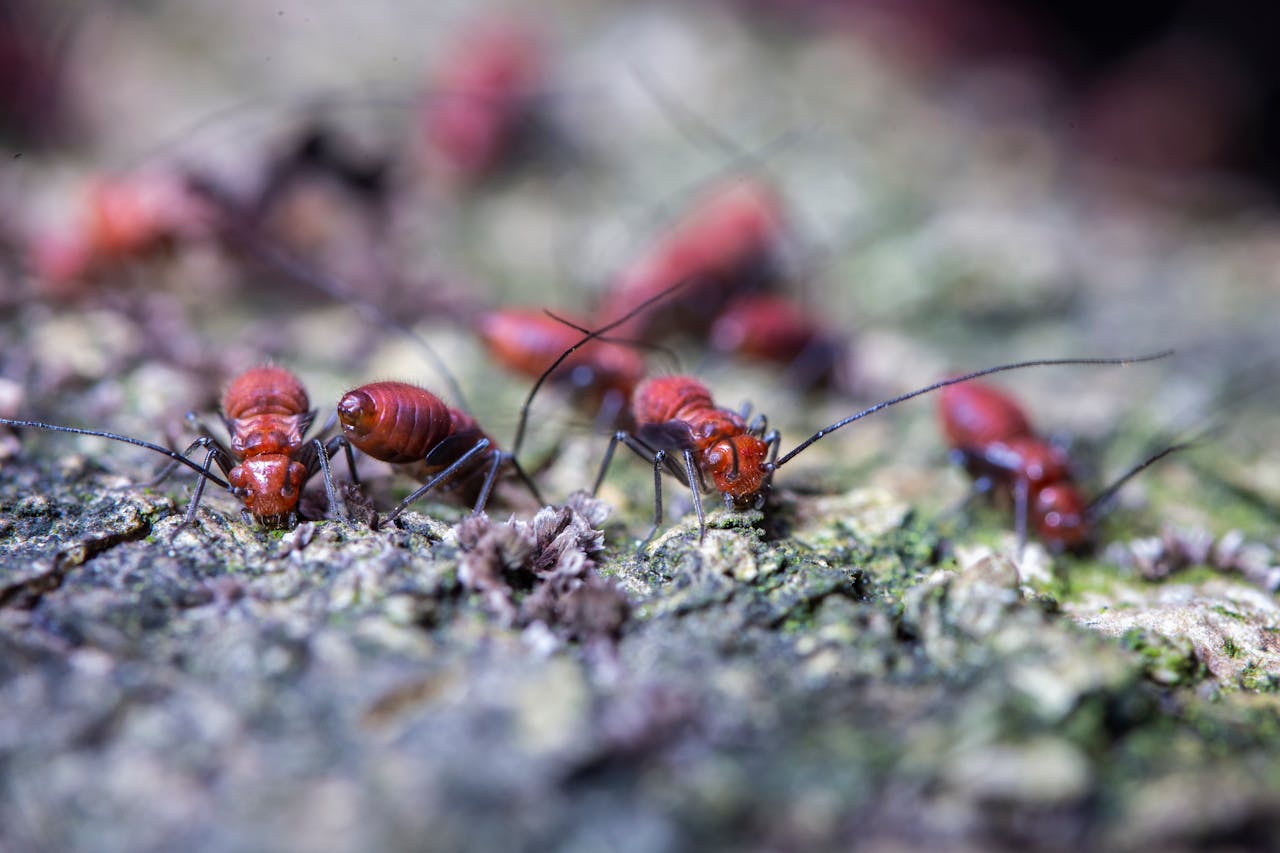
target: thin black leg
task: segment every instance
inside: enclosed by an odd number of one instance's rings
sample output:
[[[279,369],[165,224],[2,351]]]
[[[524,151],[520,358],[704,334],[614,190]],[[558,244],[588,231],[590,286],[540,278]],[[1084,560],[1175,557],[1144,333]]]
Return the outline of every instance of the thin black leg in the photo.
[[[205,476],[201,476],[198,480],[195,491],[182,521],[174,531],[174,536],[184,528],[189,526],[194,522],[197,510],[204,493],[205,486],[208,481]],[[219,451],[218,447],[211,447],[206,454],[201,467],[207,474]]]
[[[613,458],[617,444],[625,441],[630,438],[630,434],[624,431],[616,431],[612,437],[602,461],[602,463],[592,489],[592,497],[596,496],[602,484]]]
[[[652,458],[654,477],[654,517],[651,529],[640,545],[642,550],[655,536],[662,520],[662,471],[666,456],[666,450],[660,450],[655,453]]]
[[[513,456],[509,454],[504,454],[505,459],[511,464],[518,477],[538,503],[541,506],[546,506],[547,502],[542,497],[536,485],[523,468]]]
[[[350,518],[345,501],[335,486],[328,450],[324,443],[318,438],[313,438],[309,446],[314,450],[315,460],[322,474],[330,511],[339,521],[350,522]]]
[[[325,443],[325,450],[331,459],[340,446],[344,452],[351,482],[359,487],[360,483],[352,446],[343,436],[335,436]]]
[[[217,453],[214,460],[225,477],[234,465],[231,461],[232,457],[220,443],[210,436],[202,435],[191,443],[180,455],[185,458],[198,448],[210,448]],[[173,474],[183,464],[175,459],[171,459],[150,480],[135,485],[145,488],[154,488],[159,486]]]
[[[500,467],[504,460],[505,454],[496,452],[492,454],[492,459],[473,509],[473,515],[478,515],[483,512],[491,493]]]
[[[1014,487],[1015,511],[1015,525],[1017,540],[1016,560],[1020,561],[1027,541],[1028,531],[1028,512],[1030,485],[1028,478],[1020,477],[1016,481]]]
[[[465,465],[490,447],[490,440],[486,438],[480,440],[464,454],[438,474],[433,477],[425,484],[408,496],[385,517],[384,522],[391,522],[397,517],[409,506],[440,484],[454,477]]]
[[[691,450],[685,449],[683,453],[687,477],[690,485],[695,511],[699,524],[699,542],[704,541],[706,528],[705,517],[701,499],[701,473],[697,466]]]

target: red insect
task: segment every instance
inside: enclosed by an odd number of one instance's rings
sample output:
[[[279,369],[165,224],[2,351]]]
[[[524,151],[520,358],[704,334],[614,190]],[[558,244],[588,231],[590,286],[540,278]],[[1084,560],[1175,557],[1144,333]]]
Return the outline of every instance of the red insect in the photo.
[[[1013,497],[1019,547],[1024,543],[1029,521],[1042,541],[1056,550],[1079,549],[1088,544],[1099,507],[1127,480],[1157,460],[1190,444],[1185,442],[1165,449],[1134,467],[1093,501],[1086,500],[1074,479],[1066,451],[1035,435],[1025,414],[1013,398],[989,386],[976,383],[946,387],[939,396],[939,411],[946,438],[954,456],[974,479],[977,492],[993,491]]]
[[[805,390],[825,386],[848,391],[852,386],[849,345],[843,336],[825,327],[821,321],[804,310],[792,300],[781,295],[759,294],[736,298],[717,316],[710,329],[711,348],[725,355],[744,356],[785,366],[792,386]]]
[[[1038,366],[1059,365],[1119,365],[1164,358],[1171,352],[1120,359],[1046,359],[1000,365],[947,379],[875,404],[819,430],[780,458],[776,458],[781,438],[776,430],[769,430],[767,420],[762,414],[748,421],[748,411],[737,412],[716,406],[708,389],[695,378],[678,376],[649,379],[637,387],[632,398],[633,430],[619,430],[612,436],[593,487],[593,493],[598,493],[618,445],[622,443],[653,466],[655,491],[654,524],[646,542],[657,532],[662,512],[661,477],[664,469],[692,490],[701,536],[705,534],[705,518],[701,501],[702,492],[715,490],[730,508],[763,507],[775,471],[825,436],[875,412],[927,393],[993,373]],[[679,282],[652,296],[617,319],[585,335],[547,368],[531,389],[521,410],[516,445],[524,432],[534,397],[545,381],[580,348],[625,324],[687,284]]]
[[[726,186],[718,187],[697,201],[687,216],[663,236],[616,280],[597,317],[610,318],[631,314],[654,295],[681,281],[688,282],[680,295],[661,310],[637,314],[617,330],[621,336],[650,341],[672,327],[694,334],[705,334],[712,318],[735,296],[769,287],[778,275],[780,248],[787,232],[781,202],[772,189],[763,183],[740,179]]]
[[[1161,355],[1124,359],[1070,359],[1040,360],[1001,365],[947,379],[879,403],[821,429],[777,460],[779,434],[769,430],[763,414],[748,422],[746,414],[715,406],[706,387],[690,377],[667,377],[650,380],[637,388],[632,401],[636,430],[616,432],[608,448],[594,487],[599,490],[618,443],[622,443],[654,466],[655,508],[653,535],[661,520],[661,475],[664,468],[692,490],[701,535],[706,532],[700,492],[715,490],[730,508],[761,507],[765,502],[774,472],[823,437],[855,421],[900,402],[988,374],[1034,366],[1074,364],[1126,364],[1165,356]]]
[[[424,115],[424,130],[428,152],[434,163],[466,182],[483,178],[498,168],[517,146],[517,141],[530,118],[535,94],[544,81],[544,62],[541,42],[532,30],[509,19],[484,21],[457,39],[431,80]]]
[[[564,352],[573,347],[583,334],[574,320],[562,321],[539,310],[517,308],[484,312],[476,322],[477,333],[493,358],[510,370],[537,378]],[[614,424],[617,414],[624,412],[633,391],[646,372],[644,358],[632,348],[624,345],[593,341],[574,351],[549,375],[549,380],[570,389],[600,415],[601,422]]]
[[[184,241],[204,234],[206,227],[205,212],[197,200],[190,196],[179,181],[163,175],[138,175],[127,178],[102,179],[91,183],[86,192],[80,220],[75,229],[65,234],[48,234],[35,237],[31,247],[31,261],[33,268],[42,281],[57,288],[67,289],[78,283],[124,263],[161,253]]]
[[[28,421],[0,419],[0,424],[16,427],[29,427],[106,438],[143,447],[172,459],[158,479],[165,477],[180,464],[202,474],[181,526],[193,521],[207,481],[227,489],[242,502],[244,519],[268,526],[291,526],[296,523],[299,498],[306,483],[317,471],[322,471],[330,506],[343,511],[330,474],[329,458],[337,446],[337,438],[326,444],[318,438],[304,438],[314,419],[305,389],[293,373],[276,366],[262,366],[245,371],[230,383],[222,398],[223,419],[230,437],[230,446],[224,445],[191,415],[201,434],[182,454],[139,439],[113,433]],[[198,448],[207,449],[201,465],[187,457]],[[210,472],[214,464],[221,470],[224,480]]]
[[[768,431],[767,420],[761,414],[748,424],[744,414],[716,407],[707,388],[692,377],[672,376],[649,379],[637,388],[632,401],[632,416],[637,426],[633,432],[619,430],[610,442],[592,491],[598,493],[618,443],[624,444],[654,466],[655,504],[654,526],[646,540],[654,535],[661,521],[662,506],[661,475],[664,468],[691,489],[702,536],[705,532],[705,519],[700,494],[711,489],[719,492],[728,508],[762,507],[773,474],[780,435],[775,431]]]
[[[450,407],[430,392],[408,383],[385,381],[364,385],[344,394],[337,406],[337,414],[342,430],[341,440],[375,458],[396,465],[414,465],[412,473],[428,481],[392,510],[383,521],[392,521],[410,505],[437,487],[464,489],[463,496],[474,501],[474,513],[483,511],[501,468],[509,464],[540,505],[544,503],[536,487],[511,453],[502,452],[469,414]]]

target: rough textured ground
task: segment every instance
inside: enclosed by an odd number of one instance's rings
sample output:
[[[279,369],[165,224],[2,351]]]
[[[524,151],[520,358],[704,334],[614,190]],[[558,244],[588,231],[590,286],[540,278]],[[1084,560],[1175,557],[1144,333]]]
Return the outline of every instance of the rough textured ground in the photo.
[[[1127,488],[1094,556],[1053,556],[1034,544],[1016,561],[1008,517],[994,509],[955,510],[964,493],[923,402],[832,436],[785,470],[764,513],[713,511],[704,541],[671,484],[672,515],[646,552],[635,549],[649,513],[649,470],[621,459],[597,502],[576,495],[562,508],[465,521],[461,510],[428,502],[392,530],[319,519],[282,533],[247,526],[226,495],[210,495],[191,529],[178,530],[190,480],[142,488],[157,460],[109,442],[28,433],[0,442],[0,850],[737,849],[1259,848],[1277,835],[1280,810],[1280,619],[1276,519],[1280,488],[1274,397],[1277,216],[1236,187],[1124,178],[1075,158],[1047,99],[1007,100],[989,77],[898,63],[852,34],[766,32],[720,12],[688,17],[677,8],[560,3],[546,23],[562,50],[557,105],[584,150],[580,162],[516,174],[462,203],[410,194],[397,226],[405,283],[374,295],[412,311],[416,281],[456,278],[484,299],[580,305],[679,202],[738,155],[675,124],[635,82],[646,68],[745,150],[768,149],[763,161],[804,227],[799,256],[817,269],[806,296],[851,335],[871,398],[915,387],[948,369],[1037,356],[1128,354],[1177,345],[1179,356],[1157,365],[1010,376],[1036,417],[1097,449],[1096,484],[1169,434],[1217,427],[1202,444]],[[181,442],[185,410],[211,411],[228,375],[268,357],[300,373],[323,412],[346,386],[393,375],[440,386],[415,346],[330,301],[196,252],[145,266],[93,293],[57,300],[20,272],[9,272],[0,332],[0,405],[9,413]],[[285,2],[275,18],[248,4],[188,5],[143,17],[122,9],[81,36],[115,62],[94,112],[94,144],[8,163],[1,188],[10,211],[58,210],[77,174],[147,154],[148,164],[225,162],[243,174],[297,114],[278,106],[287,93],[391,80],[408,89],[458,16],[441,11],[338,11]],[[860,403],[795,392],[771,370],[724,363],[688,347],[679,354],[730,406],[749,398],[784,430],[783,449]],[[604,443],[551,396],[541,402],[530,459],[547,459],[538,481],[557,502],[587,485]],[[455,370],[476,413],[506,439],[525,384],[496,376],[466,334],[423,316],[420,326]],[[216,106],[242,99],[246,80],[275,98],[158,151],[149,146]],[[395,138],[408,120],[400,108],[336,113],[373,139]],[[370,466],[372,501],[384,509],[410,486]],[[105,121],[126,103],[148,103],[145,122]]]

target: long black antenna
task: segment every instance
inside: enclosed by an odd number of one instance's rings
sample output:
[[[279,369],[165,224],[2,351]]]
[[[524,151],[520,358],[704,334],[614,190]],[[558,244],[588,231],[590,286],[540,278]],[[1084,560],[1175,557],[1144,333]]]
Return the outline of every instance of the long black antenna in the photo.
[[[879,403],[821,429],[776,461],[773,468],[780,467],[817,441],[829,434],[855,421],[893,405],[942,388],[991,374],[1030,367],[1061,365],[1124,365],[1156,360],[1173,355],[1173,349],[1153,354],[1120,358],[1081,358],[1032,360],[995,366],[943,380]]]
[[[170,449],[139,439],[109,432],[77,428],[40,422],[0,418],[0,425],[21,428],[33,428],[110,439],[145,448],[161,454],[187,467],[223,488],[231,490],[231,485],[186,457]]]
[[[529,414],[534,397],[546,381],[567,358],[590,341],[600,338],[603,334],[623,324],[656,303],[668,297],[675,291],[688,283],[688,279],[681,279],[644,301],[622,316],[595,330],[589,332],[576,343],[560,354],[538,378],[532,387],[523,404],[511,451],[513,457],[517,455],[526,431]]]
[[[755,163],[760,159],[676,97],[665,86],[660,84],[652,70],[647,64],[634,62],[628,67],[633,76],[647,95],[651,98],[670,123],[684,136],[695,143],[701,138],[733,158]]]
[[[187,177],[189,188],[217,206],[223,214],[222,218],[229,227],[230,236],[259,261],[291,279],[321,292],[341,303],[353,307],[368,321],[400,333],[416,344],[445,383],[458,408],[466,411],[470,409],[461,386],[436,350],[422,336],[377,305],[359,297],[352,288],[328,272],[316,268],[262,236],[243,220],[238,204],[210,179],[193,173]]]
[[[1090,501],[1084,510],[1085,517],[1091,521],[1104,514],[1106,505],[1127,482],[1150,466],[1174,453],[1191,448],[1200,443],[1202,436],[1197,437],[1168,446],[1157,452],[1135,465],[1115,480],[1100,493]]]
[[[661,354],[677,364],[679,360],[677,355],[673,349],[664,345],[635,338],[618,338],[610,336],[599,336],[595,339],[602,343],[645,350]],[[543,313],[551,319],[585,335],[592,333],[590,329],[582,326],[548,309],[544,309]]]

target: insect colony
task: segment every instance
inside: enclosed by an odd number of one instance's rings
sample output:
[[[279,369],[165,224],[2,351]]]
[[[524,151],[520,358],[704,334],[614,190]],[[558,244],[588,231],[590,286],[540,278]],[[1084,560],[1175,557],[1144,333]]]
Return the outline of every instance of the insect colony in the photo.
[[[394,506],[376,506],[373,525],[392,523],[427,494],[453,496],[481,513],[500,479],[514,479],[538,506],[545,503],[535,469],[522,456],[531,392],[509,451],[469,411],[449,365],[405,317],[414,310],[468,331],[499,367],[523,376],[589,422],[581,431],[611,435],[579,487],[599,492],[620,445],[653,469],[653,534],[663,523],[663,478],[670,477],[688,490],[700,537],[706,534],[705,494],[718,495],[729,511],[767,508],[777,469],[811,446],[826,435],[889,406],[937,391],[945,439],[980,488],[1010,503],[1020,540],[1030,533],[1057,550],[1085,547],[1099,508],[1081,498],[1064,451],[1038,437],[1013,401],[971,380],[988,373],[1050,365],[1144,361],[1149,356],[1053,358],[1001,364],[875,400],[860,376],[854,339],[804,295],[805,275],[794,257],[803,238],[766,153],[724,153],[721,174],[680,195],[594,293],[579,293],[571,314],[550,305],[503,306],[451,283],[409,294],[412,275],[385,262],[395,221],[413,204],[466,206],[513,176],[589,168],[552,106],[557,89],[556,60],[542,35],[526,23],[486,20],[461,33],[412,102],[409,137],[374,153],[321,108],[288,133],[289,141],[244,156],[260,165],[253,180],[233,186],[197,160],[157,168],[153,164],[92,178],[78,192],[80,211],[53,227],[18,224],[8,241],[22,280],[37,299],[74,306],[131,299],[189,253],[207,253],[245,279],[266,275],[281,284],[280,298],[334,299],[375,335],[402,336],[421,351],[433,381],[377,381],[349,389],[335,404],[313,405],[284,352],[274,365],[249,367],[228,378],[219,408],[227,439],[192,417],[198,435],[185,450],[84,425],[50,424],[11,410],[0,422],[14,429],[77,432],[148,448],[198,476],[182,527],[195,523],[207,484],[224,489],[242,505],[246,523],[290,527],[298,521],[302,492],[316,477],[323,481],[327,517],[350,522],[340,483],[358,484],[358,455],[408,469],[421,486]],[[851,412],[789,450],[764,415],[722,407],[694,370],[673,371],[673,346],[688,357],[691,341],[720,361],[758,361],[770,365],[774,378],[800,395],[835,394]],[[1183,446],[1170,445],[1139,463],[1129,475]]]

